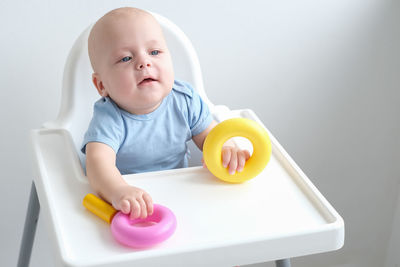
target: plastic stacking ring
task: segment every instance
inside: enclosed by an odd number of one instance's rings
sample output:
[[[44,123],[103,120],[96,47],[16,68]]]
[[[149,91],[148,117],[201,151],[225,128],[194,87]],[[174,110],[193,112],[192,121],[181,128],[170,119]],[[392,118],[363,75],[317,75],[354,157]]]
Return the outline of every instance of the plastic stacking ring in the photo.
[[[128,215],[121,212],[118,212],[114,217],[111,224],[111,231],[115,239],[119,242],[127,246],[138,248],[150,247],[167,239],[173,234],[176,228],[176,218],[170,209],[154,203],[154,210],[153,214],[144,219],[139,219],[131,220]],[[154,223],[153,225],[135,226],[139,224],[147,224]]]
[[[206,139],[203,146],[203,155],[205,163],[210,172],[220,179],[227,182],[234,183],[241,183],[257,176],[266,166],[270,159],[271,153],[271,143],[268,134],[265,129],[253,120],[242,118],[235,118],[226,120],[218,124],[211,130]],[[233,175],[229,174],[228,167],[224,167],[222,164],[222,146],[230,138],[239,136],[247,138],[253,144],[253,154],[246,162],[245,166],[242,172],[237,172]]]
[[[84,198],[82,204],[90,211],[111,225],[111,233],[117,241],[127,246],[138,248],[144,248],[152,246],[169,238],[174,233],[177,224],[175,216],[171,210],[164,206],[157,204],[153,204],[153,214],[143,219],[139,219],[131,220],[128,215],[118,211],[105,201],[92,194],[87,194]]]

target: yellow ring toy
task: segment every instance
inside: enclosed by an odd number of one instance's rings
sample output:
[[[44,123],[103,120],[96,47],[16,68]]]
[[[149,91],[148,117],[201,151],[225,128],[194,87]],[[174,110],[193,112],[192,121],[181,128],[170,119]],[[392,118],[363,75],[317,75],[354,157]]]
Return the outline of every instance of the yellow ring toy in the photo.
[[[241,183],[257,176],[266,166],[270,159],[271,153],[271,143],[268,134],[265,129],[253,120],[242,118],[235,118],[226,120],[218,124],[211,130],[206,139],[203,146],[203,155],[205,163],[210,172],[220,179],[227,182],[234,183]],[[223,167],[222,162],[222,145],[228,140],[233,137],[237,137],[239,136],[247,138],[253,144],[253,154],[246,162],[245,166],[242,172],[237,172],[233,175],[229,174],[228,167]]]

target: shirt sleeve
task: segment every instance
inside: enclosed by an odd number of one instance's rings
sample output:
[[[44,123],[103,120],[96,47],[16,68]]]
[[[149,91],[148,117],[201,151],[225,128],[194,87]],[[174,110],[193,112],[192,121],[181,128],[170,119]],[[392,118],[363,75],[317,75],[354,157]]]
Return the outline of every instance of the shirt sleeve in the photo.
[[[89,125],[88,129],[85,134],[81,149],[84,154],[86,153],[86,145],[90,142],[98,142],[103,143],[109,146],[117,153],[122,142],[124,133],[124,126],[122,118],[120,111],[114,102],[110,98],[106,97],[97,101],[94,106],[93,116]]]
[[[197,135],[204,131],[212,122],[213,118],[207,105],[202,99],[199,94],[195,91],[191,85],[187,83],[184,83],[185,87],[191,91],[191,97],[188,97],[188,120],[191,132],[193,136]]]

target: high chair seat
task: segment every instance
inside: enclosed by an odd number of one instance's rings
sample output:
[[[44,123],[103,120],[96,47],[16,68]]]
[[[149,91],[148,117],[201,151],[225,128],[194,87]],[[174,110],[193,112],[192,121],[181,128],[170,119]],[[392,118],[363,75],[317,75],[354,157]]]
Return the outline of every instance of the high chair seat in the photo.
[[[90,27],[76,40],[65,67],[61,109],[56,119],[31,132],[33,163],[35,172],[19,262],[19,266],[28,266],[40,202],[41,215],[48,223],[56,259],[54,266],[193,266],[229,266],[271,261],[276,261],[277,266],[289,266],[288,258],[336,250],[344,245],[344,221],[290,157],[270,132],[272,151],[270,162],[260,175],[242,184],[228,184],[217,179],[207,170],[199,166],[156,172],[127,175],[123,176],[128,183],[142,188],[149,192],[156,202],[166,206],[174,212],[177,220],[176,232],[166,241],[149,249],[138,250],[122,246],[112,238],[109,225],[86,210],[81,203],[86,193],[93,193],[81,166],[83,157],[79,150],[84,133],[91,117],[93,104],[99,97],[91,82],[91,69],[87,53],[87,38]],[[225,106],[215,105],[209,101],[205,92],[197,56],[190,42],[178,27],[162,16],[153,14],[162,26],[173,58],[176,76],[191,83],[208,105],[217,121],[235,117],[242,117],[254,120],[265,127],[252,110],[231,110]]]

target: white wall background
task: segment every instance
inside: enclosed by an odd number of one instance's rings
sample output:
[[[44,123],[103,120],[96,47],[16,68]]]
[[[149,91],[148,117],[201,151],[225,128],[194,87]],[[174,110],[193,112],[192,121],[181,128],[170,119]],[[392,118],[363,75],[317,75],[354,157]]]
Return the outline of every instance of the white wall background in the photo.
[[[344,248],[335,252],[293,259],[293,266],[358,266],[369,267],[384,266],[391,267],[400,265],[398,254],[400,250],[399,216],[400,150],[400,0],[361,0],[233,1],[208,0],[198,1],[129,1],[81,0],[57,1],[43,0],[23,1],[1,0],[0,5],[0,95],[3,102],[0,107],[1,176],[0,199],[1,205],[0,236],[0,257],[2,266],[15,266],[17,257],[32,176],[31,172],[28,135],[30,129],[40,127],[42,122],[55,118],[59,107],[63,66],[68,52],[76,37],[87,25],[112,8],[129,5],[140,7],[162,14],[180,26],[192,41],[198,52],[209,98],[216,104],[225,104],[233,108],[252,108],[260,117],[304,171],[344,218],[346,225],[346,239]],[[49,246],[45,220],[40,220],[30,266],[52,266],[52,250]]]

